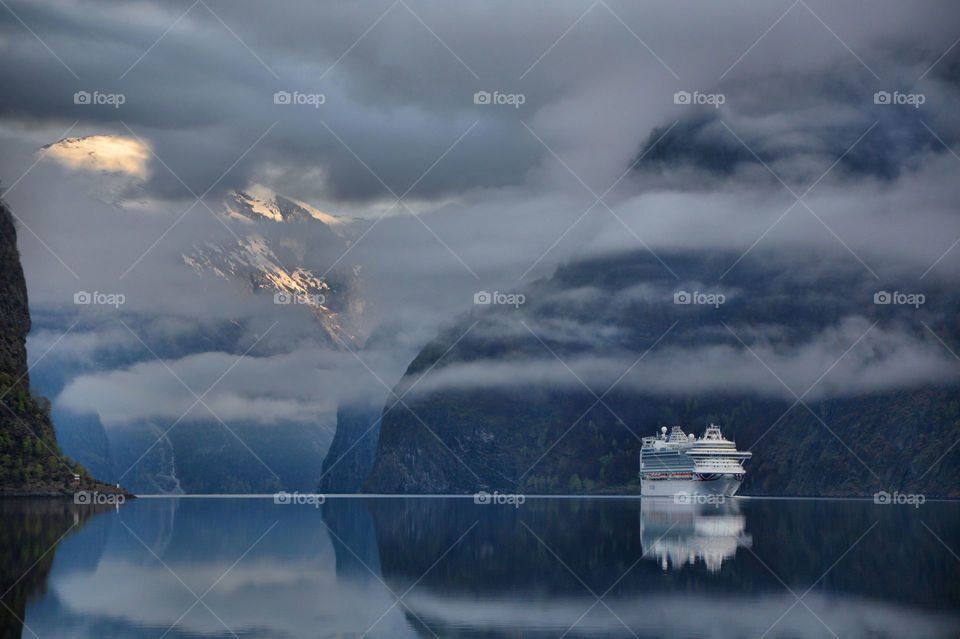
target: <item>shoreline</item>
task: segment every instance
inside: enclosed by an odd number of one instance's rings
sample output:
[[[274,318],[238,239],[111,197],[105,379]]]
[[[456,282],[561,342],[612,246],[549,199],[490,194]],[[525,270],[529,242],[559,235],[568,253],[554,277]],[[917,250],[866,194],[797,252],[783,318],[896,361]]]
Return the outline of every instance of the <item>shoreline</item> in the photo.
[[[288,493],[304,496],[317,496],[326,499],[472,499],[474,494],[361,494],[347,493],[333,494],[311,493]],[[727,499],[750,501],[864,501],[873,502],[873,495],[859,496],[757,495],[735,495]],[[236,494],[126,494],[127,499],[218,499],[222,500],[239,499],[273,499],[276,495],[259,493],[251,494]],[[543,500],[556,499],[570,500],[579,499],[642,500],[640,494],[524,494],[525,499],[539,499]],[[69,499],[73,494],[0,494],[0,499],[15,499],[19,500],[34,499],[48,500]],[[925,502],[960,503],[960,497],[928,497]],[[646,499],[658,500],[669,499],[669,497],[648,497]]]

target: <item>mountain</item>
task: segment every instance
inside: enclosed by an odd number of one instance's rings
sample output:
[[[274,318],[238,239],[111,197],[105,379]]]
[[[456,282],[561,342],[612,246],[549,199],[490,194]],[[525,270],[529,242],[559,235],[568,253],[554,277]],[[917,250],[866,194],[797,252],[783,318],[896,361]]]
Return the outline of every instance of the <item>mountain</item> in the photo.
[[[318,489],[322,493],[344,494],[360,492],[363,483],[373,467],[380,430],[380,420],[383,407],[383,398],[381,393],[368,399],[360,399],[342,402],[338,408],[335,434],[322,464],[322,473]]]
[[[317,490],[322,493],[345,494],[361,492],[363,484],[373,468],[379,439],[384,405],[389,392],[379,379],[397,380],[402,376],[407,364],[423,346],[424,337],[412,334],[398,322],[387,319],[376,327],[359,350],[355,351],[362,360],[372,362],[377,372],[377,379],[369,376],[366,384],[360,381],[353,383],[348,397],[341,397],[338,405],[335,435],[323,460],[322,472]]]
[[[187,493],[270,492],[278,490],[314,491],[321,471],[317,460],[324,458],[332,438],[333,411],[318,414],[310,423],[282,423],[266,427],[253,421],[231,420],[229,432],[213,417],[171,427],[169,420],[149,420],[105,428],[96,413],[77,414],[60,405],[55,407],[65,451],[104,477],[122,481],[139,493]],[[309,336],[330,349],[356,348],[365,341],[363,326],[364,303],[361,270],[336,267],[335,262],[366,228],[367,221],[330,216],[304,202],[278,194],[264,186],[255,184],[227,194],[217,212],[230,232],[197,244],[180,257],[199,277],[236,283],[244,295],[262,296],[278,305],[278,312],[285,309],[311,317],[317,329]],[[249,334],[241,322],[209,322],[172,342],[151,331],[153,318],[126,312],[123,319],[162,359],[178,359],[202,352],[242,353],[250,347]],[[41,388],[52,397],[60,393],[74,377],[107,369],[121,370],[138,364],[143,352],[109,354],[95,364],[66,362],[68,369],[46,366],[37,378]],[[42,326],[53,329],[64,325],[63,316],[41,317]],[[210,465],[209,456],[215,456],[219,463]]]
[[[283,196],[260,184],[252,184],[245,190],[231,192],[224,201],[227,217],[253,222],[268,220],[277,222],[292,221],[316,221],[322,223],[335,235],[345,238],[351,236],[350,227],[360,222],[359,220],[342,218],[327,214],[304,202]]]
[[[63,450],[101,479],[118,482],[138,493],[218,492],[272,492],[280,489],[314,491],[320,472],[319,462],[331,442],[335,411],[323,410],[304,422],[283,421],[269,425],[241,418],[228,420],[229,430],[212,415],[201,412],[175,425],[172,418],[147,418],[105,426],[93,405],[86,411],[59,400],[52,407],[57,436]],[[237,357],[249,348],[256,336],[242,321],[222,320],[201,323],[173,339],[155,326],[164,319],[126,312],[123,319],[158,356],[173,362],[197,353],[230,353]],[[103,351],[95,358],[59,358],[53,350],[31,374],[31,382],[47,395],[57,397],[77,378],[105,371],[127,371],[143,361],[143,348],[132,347]],[[44,313],[34,318],[34,332],[43,331],[59,333],[70,319],[57,314]],[[89,332],[107,332],[117,327],[116,319],[91,317],[84,323]],[[208,463],[211,455],[221,463]]]
[[[13,216],[4,203],[0,202],[0,495],[69,495],[81,490],[97,490],[101,492],[118,492],[117,488],[97,482],[84,467],[63,456],[54,431],[49,400],[34,394],[31,390],[25,342],[31,325],[26,286],[17,245],[17,235]]]
[[[192,253],[183,255],[183,260],[199,274],[210,273],[227,280],[242,282],[251,293],[271,293],[279,304],[301,304],[307,306],[326,334],[330,345],[340,347],[341,341],[351,345],[362,344],[361,318],[363,313],[362,280],[358,269],[337,269],[334,261],[342,255],[367,226],[365,221],[328,215],[303,202],[282,196],[261,185],[251,185],[247,190],[231,192],[224,200],[223,217],[228,222],[239,222],[232,238],[221,244],[209,242],[194,246]]]
[[[369,226],[365,220],[330,215],[303,201],[280,194],[261,184],[250,184],[242,189],[226,193],[214,211],[224,225],[180,255],[184,265],[219,289],[225,280],[255,304],[275,302],[277,316],[312,317],[316,329],[304,335],[330,349],[357,348],[365,342],[363,274],[359,268],[337,266],[340,259]],[[229,431],[213,417],[174,427],[167,420],[148,420],[105,427],[96,411],[77,413],[58,402],[54,408],[63,450],[105,479],[120,480],[138,492],[268,492],[280,489],[314,491],[321,472],[317,460],[325,455],[332,438],[333,410],[325,410],[306,423],[283,423],[270,430],[255,421],[233,420]],[[43,154],[68,168],[96,174],[90,196],[121,209],[138,209],[148,200],[143,183],[149,173],[151,150],[141,140],[109,135],[66,138],[42,148]],[[123,321],[141,336],[155,354],[166,361],[212,352],[241,354],[253,344],[244,340],[252,331],[243,320],[207,322],[170,341],[151,329],[156,318],[124,310]],[[80,376],[128,369],[142,362],[143,353],[119,349],[99,354],[94,360],[46,361],[33,381],[48,397],[56,397]],[[39,328],[59,332],[71,321],[58,308],[36,318]],[[211,466],[204,458],[214,454],[220,463]]]
[[[640,439],[674,423],[699,433],[710,422],[720,423],[726,435],[754,453],[742,491],[749,495],[869,495],[880,490],[960,497],[960,448],[953,447],[960,424],[960,388],[956,353],[960,338],[960,294],[946,282],[925,281],[923,305],[875,303],[882,291],[912,290],[896,281],[877,282],[856,264],[836,263],[823,256],[816,269],[798,268],[805,256],[780,254],[747,256],[719,284],[711,285],[739,256],[729,254],[660,256],[679,275],[675,277],[647,252],[576,261],[524,289],[525,304],[484,304],[454,321],[417,355],[394,390],[397,396],[418,385],[402,404],[385,406],[374,467],[363,488],[374,493],[471,493],[478,490],[543,493],[636,491]],[[725,299],[698,305],[719,293]]]
[[[244,321],[217,320],[191,327],[189,332],[171,337],[162,330],[153,329],[165,319],[127,312],[122,319],[148,346],[137,348],[135,343],[106,353],[95,360],[71,358],[53,367],[49,356],[37,369],[43,372],[43,390],[61,398],[53,407],[59,435],[68,454],[90,468],[140,494],[175,493],[268,493],[280,490],[314,492],[321,472],[320,465],[333,436],[335,415],[334,404],[298,419],[284,418],[266,422],[257,416],[234,415],[222,422],[211,411],[197,410],[181,421],[169,416],[147,416],[129,421],[104,423],[95,404],[77,407],[63,400],[62,392],[84,376],[113,371],[129,371],[141,366],[146,348],[171,363],[212,352],[216,358],[228,354],[237,359],[253,345],[256,333]],[[89,331],[110,331],[117,322],[112,318],[92,318],[86,326]],[[43,317],[43,327],[63,326],[63,318]],[[275,352],[262,350],[256,354],[269,360]],[[320,340],[325,334],[318,326],[316,334]],[[244,359],[249,366],[254,360],[252,355]]]

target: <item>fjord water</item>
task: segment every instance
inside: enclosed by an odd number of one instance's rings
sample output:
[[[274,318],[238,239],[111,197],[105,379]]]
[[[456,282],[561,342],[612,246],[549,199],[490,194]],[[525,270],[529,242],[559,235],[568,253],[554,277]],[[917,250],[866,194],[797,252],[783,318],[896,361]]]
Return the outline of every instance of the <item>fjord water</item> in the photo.
[[[960,503],[929,502],[919,506],[852,501],[736,499],[721,505],[678,506],[668,499],[530,498],[520,505],[476,504],[469,498],[330,498],[321,506],[275,503],[270,499],[179,499],[139,499],[103,513],[48,517],[30,511],[44,502],[25,503],[4,511],[5,547],[3,602],[23,616],[25,637],[674,637],[956,637],[960,631]],[[15,636],[17,621],[3,636]]]

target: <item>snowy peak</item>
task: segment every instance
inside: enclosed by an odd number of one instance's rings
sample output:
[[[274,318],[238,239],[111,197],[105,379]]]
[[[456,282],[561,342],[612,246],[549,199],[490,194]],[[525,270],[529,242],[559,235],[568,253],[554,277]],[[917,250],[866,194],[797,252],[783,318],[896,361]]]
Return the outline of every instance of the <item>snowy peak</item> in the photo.
[[[357,269],[327,271],[311,263],[310,252],[303,243],[291,238],[270,239],[252,229],[240,237],[222,243],[206,242],[194,246],[190,254],[182,254],[183,261],[200,275],[206,273],[229,281],[240,282],[252,293],[273,295],[274,304],[285,305],[289,304],[309,311],[329,338],[331,345],[362,343],[361,318],[364,306],[362,302],[362,279]],[[332,244],[333,250],[340,251],[346,248],[348,241],[332,233],[340,242]]]
[[[256,290],[264,289],[274,291],[303,295],[322,293],[329,289],[328,285],[303,267],[285,268],[264,237],[257,234],[252,234],[237,241],[234,246],[225,248],[208,242],[201,247],[196,247],[193,255],[183,256],[184,261],[199,273],[208,271],[227,279],[242,278],[251,282]]]
[[[358,327],[363,308],[358,290],[361,286],[360,274],[353,272],[329,274],[331,281],[316,275],[315,271],[300,263],[286,263],[274,250],[270,241],[258,234],[252,233],[238,241],[221,246],[209,242],[196,246],[191,254],[182,256],[183,261],[199,274],[209,273],[226,280],[245,283],[252,294],[272,294],[274,303],[281,305],[291,304],[309,310],[333,345],[362,343],[361,331]]]
[[[364,309],[362,294],[362,278],[358,268],[330,268],[331,260],[345,252],[366,224],[362,219],[340,218],[324,213],[306,203],[279,194],[263,185],[253,184],[244,189],[232,192],[224,198],[224,215],[236,231],[231,238],[223,238],[217,242],[208,241],[194,246],[190,254],[182,254],[183,261],[201,275],[206,274],[241,283],[250,293],[272,295],[275,304],[300,308],[311,313],[333,345],[362,343],[361,319]]]
[[[267,220],[278,222],[301,222],[318,221],[334,228],[344,224],[344,220],[322,212],[306,203],[283,196],[262,185],[254,184],[243,190],[235,191],[226,197],[224,203],[228,217],[257,222]]]

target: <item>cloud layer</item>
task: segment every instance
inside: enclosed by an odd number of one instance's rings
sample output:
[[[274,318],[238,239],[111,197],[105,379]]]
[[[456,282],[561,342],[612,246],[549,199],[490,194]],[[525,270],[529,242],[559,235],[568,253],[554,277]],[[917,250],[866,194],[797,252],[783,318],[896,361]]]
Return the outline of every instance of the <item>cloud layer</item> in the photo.
[[[959,270],[958,149],[956,7],[948,2],[925,4],[922,12],[895,2],[872,3],[867,21],[862,9],[822,2],[760,7],[752,3],[644,6],[633,3],[558,3],[547,13],[532,6],[498,3],[449,10],[436,1],[326,6],[290,1],[265,13],[257,2],[86,4],[12,1],[0,15],[1,82],[7,88],[0,97],[0,173],[20,224],[20,241],[38,330],[31,339],[31,355],[54,346],[45,363],[73,362],[60,401],[112,424],[149,417],[177,418],[193,399],[117,320],[132,324],[166,363],[198,388],[280,319],[279,327],[210,394],[219,414],[260,420],[307,419],[345,396],[394,384],[416,351],[448,321],[470,308],[475,291],[523,290],[569,261],[637,250],[652,252],[670,278],[723,289],[745,256],[790,265],[798,277],[852,268],[878,284],[921,290],[925,282],[954,283]],[[382,337],[358,356],[318,339],[309,315],[250,294],[244,284],[196,276],[181,259],[197,245],[234,243],[239,223],[219,218],[225,195],[253,183],[261,184],[334,215],[366,218],[365,232],[344,250],[302,225],[265,224],[256,231],[308,254],[317,265],[362,274],[366,330]],[[688,388],[783,394],[785,388],[745,350],[706,341],[656,351],[625,383],[669,393],[680,378]],[[871,353],[852,354],[816,387],[818,393],[855,393],[934,381],[951,373],[945,352],[909,331],[877,330]],[[855,315],[786,353],[759,342],[757,352],[799,394],[866,320]],[[549,360],[450,367],[434,384],[459,386],[517,379],[569,386],[570,373]],[[632,361],[624,353],[581,358],[570,365],[601,386]],[[597,345],[616,339],[615,330],[600,322],[542,327],[554,340],[569,336]],[[72,296],[80,290],[122,293],[127,301],[121,309],[75,307]],[[683,272],[683,255],[722,254],[708,272]],[[495,95],[523,94],[522,105],[498,104]],[[244,335],[216,342],[228,324]],[[635,296],[660,295],[638,281]],[[77,319],[71,336],[55,341]]]

